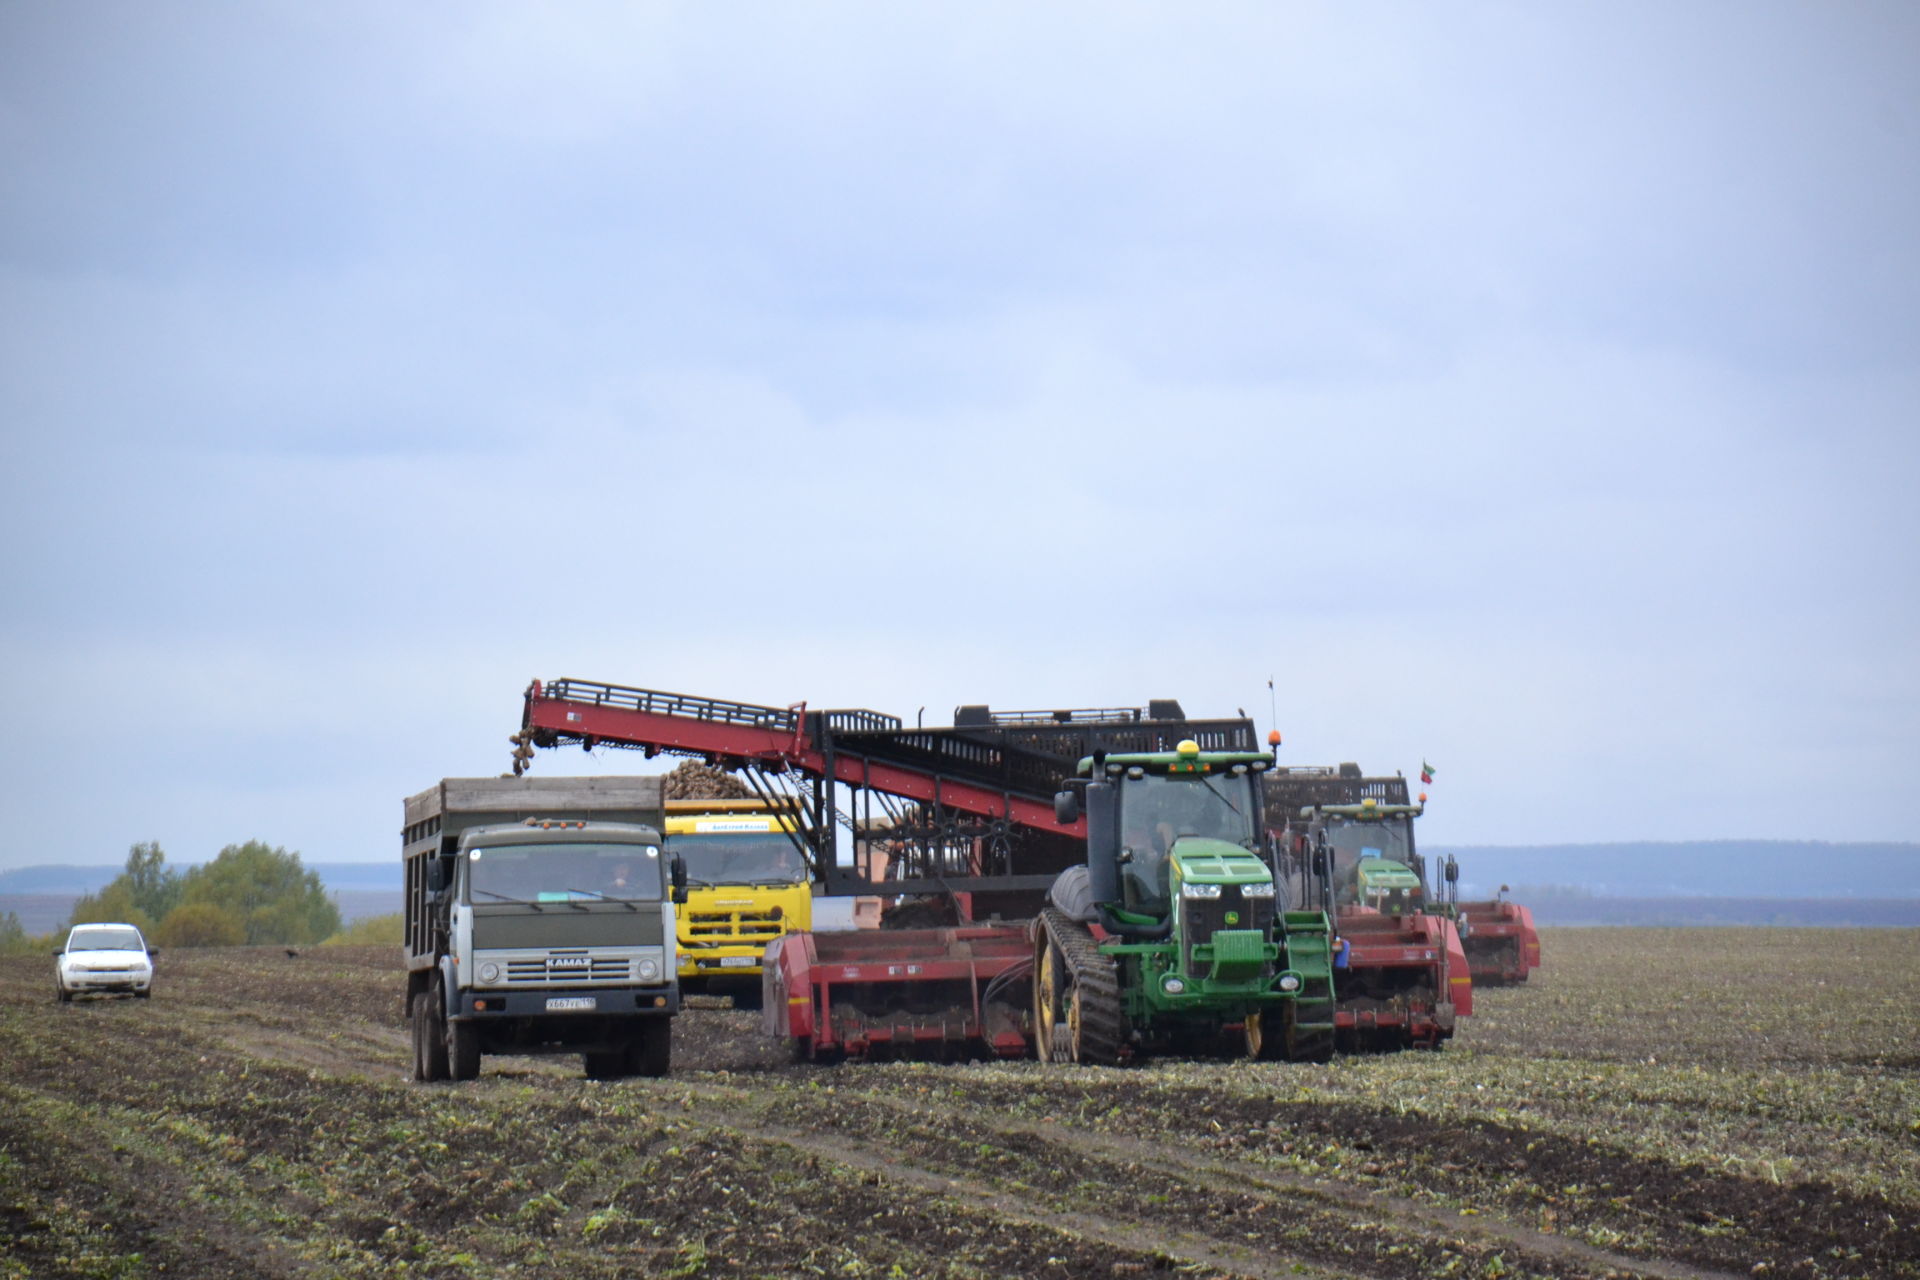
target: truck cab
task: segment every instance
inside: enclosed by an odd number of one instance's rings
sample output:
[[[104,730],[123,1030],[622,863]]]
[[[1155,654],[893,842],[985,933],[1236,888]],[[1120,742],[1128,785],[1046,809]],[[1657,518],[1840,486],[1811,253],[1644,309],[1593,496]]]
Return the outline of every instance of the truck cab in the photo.
[[[762,989],[763,961],[767,946],[788,934],[811,930],[813,890],[800,844],[796,814],[756,799],[672,800],[666,802],[666,850],[686,867],[687,900],[678,914],[678,975],[683,993],[730,994],[741,1008],[757,1005]]]

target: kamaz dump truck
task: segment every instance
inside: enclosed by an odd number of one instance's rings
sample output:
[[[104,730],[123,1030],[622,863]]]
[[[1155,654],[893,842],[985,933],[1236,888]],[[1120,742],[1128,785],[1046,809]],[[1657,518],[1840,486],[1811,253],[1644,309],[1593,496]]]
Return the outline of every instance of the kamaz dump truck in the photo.
[[[407,997],[417,1080],[473,1079],[483,1054],[581,1053],[591,1078],[668,1072],[672,1018],[678,1010],[675,903],[684,893],[684,874],[662,850],[659,778],[523,778],[447,779],[406,800],[403,839]]]
[[[1325,1061],[1334,1048],[1332,930],[1325,912],[1289,909],[1285,887],[1274,873],[1274,846],[1266,828],[1260,779],[1273,757],[1258,752],[1205,752],[1188,740],[1171,752],[1096,754],[1080,763],[1078,784],[1055,800],[1060,823],[1086,818],[1087,864],[1062,874],[1033,928],[1034,1047],[1042,1060],[1109,1064],[1138,1051],[1212,1052],[1237,1031],[1249,1057]]]
[[[812,928],[812,893],[795,808],[760,799],[693,799],[666,801],[666,850],[687,868],[687,900],[678,913],[678,972],[682,992],[732,995],[737,1007],[758,1007],[761,997],[763,957],[767,945],[790,933]]]

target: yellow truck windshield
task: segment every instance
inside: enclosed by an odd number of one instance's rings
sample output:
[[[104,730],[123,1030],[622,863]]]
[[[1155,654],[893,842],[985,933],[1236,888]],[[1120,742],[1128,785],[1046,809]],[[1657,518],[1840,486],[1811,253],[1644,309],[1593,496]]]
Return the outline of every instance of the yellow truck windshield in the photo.
[[[798,852],[788,835],[780,831],[677,834],[667,836],[667,849],[684,859],[690,883],[698,885],[785,885],[805,880],[805,870]]]

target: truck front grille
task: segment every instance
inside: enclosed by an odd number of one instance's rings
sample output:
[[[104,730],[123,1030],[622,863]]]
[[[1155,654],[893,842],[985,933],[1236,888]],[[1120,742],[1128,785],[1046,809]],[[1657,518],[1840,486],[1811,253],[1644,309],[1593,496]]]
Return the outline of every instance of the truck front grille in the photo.
[[[632,978],[632,961],[626,957],[583,956],[576,957],[557,956],[509,959],[506,965],[506,980],[508,984],[536,984],[609,982],[626,983]]]
[[[689,938],[710,941],[732,940],[761,941],[780,937],[784,931],[782,920],[771,911],[691,911],[686,918],[686,933]]]

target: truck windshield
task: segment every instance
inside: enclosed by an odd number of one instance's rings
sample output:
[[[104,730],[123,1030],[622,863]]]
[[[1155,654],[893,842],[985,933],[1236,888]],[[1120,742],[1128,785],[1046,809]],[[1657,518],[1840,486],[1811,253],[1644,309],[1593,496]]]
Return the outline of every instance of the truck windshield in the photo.
[[[1257,844],[1254,823],[1257,807],[1246,777],[1193,775],[1170,777],[1150,774],[1138,779],[1127,779],[1121,787],[1120,816],[1121,841],[1128,858],[1123,865],[1130,905],[1152,911],[1164,910],[1169,901],[1168,857],[1174,841],[1184,837],[1206,837],[1252,848]]]
[[[667,848],[683,857],[690,880],[711,885],[726,884],[794,883],[804,879],[804,865],[790,837],[779,832],[668,835]]]
[[[547,843],[526,845],[491,845],[471,850],[468,855],[469,899],[483,903],[504,901],[545,902],[594,899],[659,899],[662,895],[661,861],[657,847],[629,844]]]

